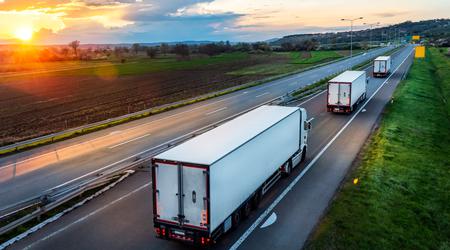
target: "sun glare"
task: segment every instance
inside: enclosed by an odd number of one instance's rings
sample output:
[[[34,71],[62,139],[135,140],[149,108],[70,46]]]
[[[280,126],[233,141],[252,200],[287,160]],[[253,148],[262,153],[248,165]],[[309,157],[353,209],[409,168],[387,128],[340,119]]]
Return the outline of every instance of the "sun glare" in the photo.
[[[15,32],[15,37],[23,41],[28,41],[32,38],[33,32],[32,28],[30,27],[21,27],[23,28],[18,28]]]

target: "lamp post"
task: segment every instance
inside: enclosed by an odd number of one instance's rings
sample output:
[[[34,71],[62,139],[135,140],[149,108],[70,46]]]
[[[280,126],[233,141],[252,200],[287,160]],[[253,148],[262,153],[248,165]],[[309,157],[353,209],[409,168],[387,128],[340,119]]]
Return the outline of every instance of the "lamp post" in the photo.
[[[369,43],[369,48],[371,44],[372,46],[372,31],[373,27],[379,26],[380,24],[380,22],[375,22],[377,23],[364,23],[362,24],[370,26],[369,35],[370,36]]]
[[[357,17],[359,18],[349,19],[341,19],[341,21],[349,21],[351,25],[350,36],[351,41],[350,42],[350,58],[352,58],[352,50],[353,34],[352,36],[353,30],[353,22],[357,20],[363,19],[363,17]]]

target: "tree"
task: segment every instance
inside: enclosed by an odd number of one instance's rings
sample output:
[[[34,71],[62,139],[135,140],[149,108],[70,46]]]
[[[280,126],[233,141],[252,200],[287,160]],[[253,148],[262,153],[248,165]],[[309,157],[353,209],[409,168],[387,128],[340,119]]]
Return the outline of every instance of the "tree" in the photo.
[[[161,53],[164,55],[167,55],[165,54],[169,53],[170,48],[168,44],[166,43],[161,43],[160,48]]]
[[[182,57],[188,57],[190,55],[190,51],[188,45],[184,44],[176,44],[173,49],[173,52],[177,55],[181,56]]]
[[[135,55],[137,55],[140,49],[140,44],[138,43],[134,43],[132,46],[132,50],[134,51]]]
[[[75,56],[77,57],[78,55],[78,48],[80,45],[80,41],[76,40],[74,41],[73,41],[69,43],[69,47],[71,47],[74,51]]]
[[[158,52],[157,48],[153,47],[148,47],[146,50],[147,56],[153,59],[154,58],[155,58]]]
[[[281,44],[282,49],[285,51],[292,51],[294,49],[294,45],[293,47],[292,43],[288,42],[285,42]]]
[[[60,52],[65,59],[67,58],[69,53],[69,49],[67,47],[63,47],[65,48],[62,48]]]

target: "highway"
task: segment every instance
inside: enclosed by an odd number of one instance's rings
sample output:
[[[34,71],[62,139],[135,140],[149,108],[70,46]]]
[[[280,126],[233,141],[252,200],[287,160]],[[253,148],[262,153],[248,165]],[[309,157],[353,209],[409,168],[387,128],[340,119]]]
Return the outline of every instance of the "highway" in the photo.
[[[113,166],[121,164],[128,164],[145,154],[149,154],[154,147],[166,144],[176,138],[251,108],[330,75],[375,57],[389,50],[391,48],[381,48],[370,52],[277,80],[258,86],[233,93],[132,122],[86,135],[1,158],[0,163],[0,209],[7,206],[41,194],[46,190],[69,183],[76,183],[91,174],[98,173]]]
[[[259,208],[235,230],[222,238],[214,248],[221,249],[300,249],[327,207],[362,146],[366,141],[406,69],[411,62],[413,47],[408,45],[393,56],[393,69],[397,70],[388,78],[370,78],[368,85],[368,99],[361,107],[351,115],[333,114],[326,112],[326,94],[322,92],[309,99],[293,104],[306,108],[314,126],[309,138],[309,148],[306,162],[297,167],[289,178],[282,179],[264,198]],[[117,187],[12,246],[12,249],[189,249],[190,247],[178,243],[161,240],[154,237],[152,223],[152,206],[149,170],[141,170]],[[219,114],[233,108],[228,107],[213,114]],[[265,90],[260,90],[257,94],[263,94]],[[218,111],[217,107],[208,112]]]

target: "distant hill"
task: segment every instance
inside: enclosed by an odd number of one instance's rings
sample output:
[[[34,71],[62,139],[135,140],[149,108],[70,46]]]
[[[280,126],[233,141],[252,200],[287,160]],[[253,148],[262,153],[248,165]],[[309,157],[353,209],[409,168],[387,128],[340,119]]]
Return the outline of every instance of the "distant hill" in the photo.
[[[419,35],[427,40],[432,41],[444,38],[450,38],[450,19],[437,19],[433,20],[414,22],[409,21],[384,27],[375,28],[371,30],[369,29],[361,30],[353,32],[353,42],[366,42],[370,40],[375,41],[387,42],[397,39],[406,39],[412,35]],[[327,33],[301,34],[289,35],[271,42],[271,45],[276,46],[280,46],[284,44],[289,43],[293,45],[304,42],[308,40],[313,40],[322,46],[328,44],[347,44],[349,41],[350,32],[331,32]]]

